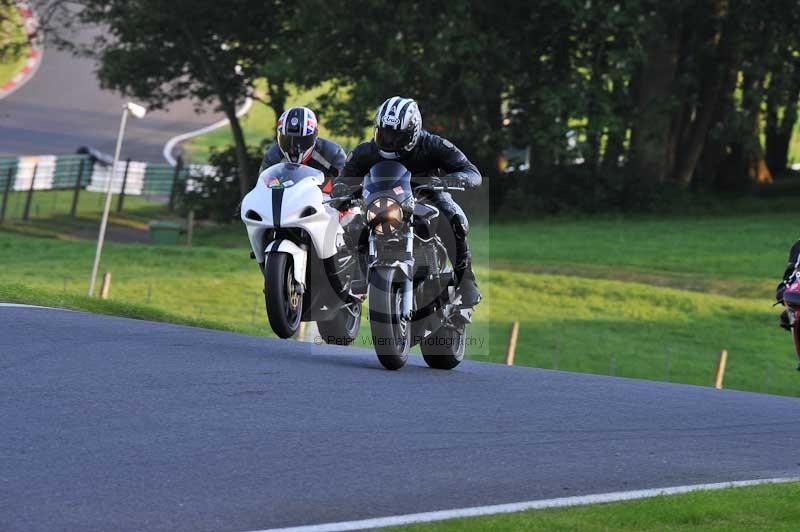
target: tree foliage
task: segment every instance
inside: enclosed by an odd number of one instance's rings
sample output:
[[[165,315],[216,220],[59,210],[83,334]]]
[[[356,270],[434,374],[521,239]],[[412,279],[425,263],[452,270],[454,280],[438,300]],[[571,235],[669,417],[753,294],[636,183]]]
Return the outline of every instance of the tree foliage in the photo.
[[[157,105],[188,96],[215,103],[231,117],[257,77],[267,75],[267,103],[279,113],[285,104],[289,85],[330,87],[315,104],[321,119],[336,132],[357,137],[369,127],[374,109],[386,98],[397,94],[417,98],[423,112],[425,127],[453,139],[490,177],[502,175],[504,153],[511,147],[529,149],[532,171],[518,182],[522,195],[555,190],[561,178],[564,190],[589,190],[603,201],[623,206],[643,203],[638,199],[663,188],[696,189],[735,189],[783,173],[787,166],[790,140],[797,121],[800,84],[800,10],[796,0],[631,0],[560,0],[484,2],[430,0],[398,3],[378,0],[231,1],[81,0],[80,20],[109,28],[92,46],[102,61],[100,77],[107,86],[124,90]],[[243,192],[247,183],[247,152],[237,120],[233,120]]]
[[[398,93],[419,99],[427,128],[443,132],[462,145],[488,175],[499,174],[496,162],[507,146],[530,147],[533,176],[554,175],[550,168],[585,166],[581,172],[564,170],[562,176],[587,175],[621,192],[635,185],[648,192],[664,186],[688,188],[734,188],[753,180],[766,180],[786,169],[789,142],[796,121],[800,76],[798,62],[800,10],[795,0],[614,1],[610,0],[543,0],[539,2],[407,2],[401,6],[378,0],[311,0],[303,11],[302,24],[315,28],[301,44],[306,62],[296,64],[291,78],[309,87],[333,78],[335,87],[318,102],[325,119],[342,133],[358,134],[369,124],[372,110],[385,98]]]
[[[239,174],[239,167],[238,157],[235,147],[231,146],[220,150],[212,148],[209,160],[210,166],[215,169],[209,173],[195,171],[191,177],[194,185],[187,190],[181,190],[179,201],[181,213],[185,215],[192,209],[198,219],[210,219],[220,223],[229,223],[238,220],[238,209],[241,202],[240,187],[236,178]],[[265,144],[256,147],[250,146],[247,151],[249,168],[257,168],[261,161]]]

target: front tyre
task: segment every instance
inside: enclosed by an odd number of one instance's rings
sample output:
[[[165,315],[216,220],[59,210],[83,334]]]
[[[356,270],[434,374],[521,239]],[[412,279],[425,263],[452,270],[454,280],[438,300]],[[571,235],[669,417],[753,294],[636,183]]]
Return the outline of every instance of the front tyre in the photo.
[[[267,312],[270,324],[275,334],[284,339],[294,336],[299,328],[302,315],[302,295],[297,292],[294,277],[294,266],[290,256],[285,253],[272,253],[268,255],[265,270],[265,295]]]
[[[449,370],[454,368],[459,365],[464,358],[465,350],[464,330],[455,328],[450,326],[444,326],[435,333],[426,338],[421,342],[420,347],[424,360],[430,368],[436,369]]]
[[[398,370],[406,364],[411,341],[411,326],[410,321],[402,316],[403,298],[403,275],[396,270],[389,269],[374,272],[369,287],[368,297],[370,321],[374,348],[380,362],[387,370]]]
[[[328,344],[346,346],[352,344],[358,336],[361,321],[362,305],[359,303],[354,303],[342,308],[334,319],[326,321],[319,321],[317,324],[321,338]]]

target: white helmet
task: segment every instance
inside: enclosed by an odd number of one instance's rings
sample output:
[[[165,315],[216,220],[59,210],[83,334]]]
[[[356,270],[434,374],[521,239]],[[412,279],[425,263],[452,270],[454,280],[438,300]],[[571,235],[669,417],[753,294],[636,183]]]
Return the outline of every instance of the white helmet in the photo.
[[[381,105],[376,114],[374,140],[378,147],[382,157],[392,159],[398,158],[404,153],[412,151],[418,142],[422,126],[422,118],[417,103],[412,99],[397,96],[388,99]]]

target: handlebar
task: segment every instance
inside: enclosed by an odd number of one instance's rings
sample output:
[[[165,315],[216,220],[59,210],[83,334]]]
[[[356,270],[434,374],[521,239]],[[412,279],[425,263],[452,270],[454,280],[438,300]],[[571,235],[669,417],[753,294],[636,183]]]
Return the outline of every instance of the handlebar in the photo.
[[[431,184],[418,185],[412,189],[415,194],[422,191],[442,192],[459,191],[466,191],[466,188],[462,186],[458,187],[449,187],[443,180],[436,178],[432,178]],[[354,193],[362,188],[361,185],[356,185],[349,187],[351,191],[348,195],[337,197],[333,197],[322,202],[325,204],[346,201],[350,201],[354,199]]]
[[[415,193],[419,191],[428,190],[436,192],[463,191],[467,190],[464,186],[459,187],[452,187],[447,185],[446,181],[436,177],[431,178],[431,184],[421,185],[414,188]]]
[[[436,192],[443,191],[441,192],[458,191],[463,191],[467,190],[463,187],[451,187],[445,186],[422,185],[414,188],[414,192],[416,192],[424,190],[428,190]]]
[[[349,201],[350,201],[354,199],[352,195],[348,195],[348,196],[337,197],[333,197],[327,200],[323,200],[322,204],[328,204],[336,202]]]

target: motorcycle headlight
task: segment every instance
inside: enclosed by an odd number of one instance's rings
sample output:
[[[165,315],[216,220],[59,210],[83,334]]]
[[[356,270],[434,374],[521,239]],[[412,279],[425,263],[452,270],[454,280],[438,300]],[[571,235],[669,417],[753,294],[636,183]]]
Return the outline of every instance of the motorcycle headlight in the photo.
[[[378,235],[393,234],[399,230],[403,223],[403,212],[401,206],[396,200],[387,197],[377,199],[368,206],[367,213],[367,221],[370,227],[373,228]]]

